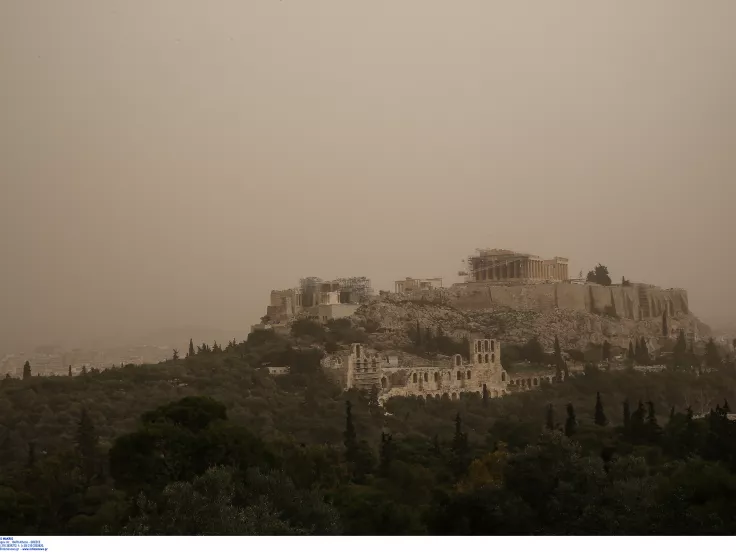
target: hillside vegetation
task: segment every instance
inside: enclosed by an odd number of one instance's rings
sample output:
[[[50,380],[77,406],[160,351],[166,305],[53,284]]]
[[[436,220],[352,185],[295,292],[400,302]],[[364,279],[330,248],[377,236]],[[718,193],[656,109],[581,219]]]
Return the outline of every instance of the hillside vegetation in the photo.
[[[736,527],[731,513],[736,499],[736,431],[726,415],[734,399],[736,376],[732,363],[700,376],[691,372],[595,372],[534,391],[490,400],[472,395],[459,400],[391,399],[383,410],[371,394],[344,393],[325,380],[318,368],[322,350],[312,345],[331,338],[339,348],[365,330],[333,324],[322,337],[281,338],[269,332],[253,333],[245,343],[192,349],[189,357],[155,365],[131,366],[81,376],[3,380],[0,386],[0,528],[5,534],[570,534],[705,533],[732,534]],[[260,365],[291,365],[292,374],[273,378]]]

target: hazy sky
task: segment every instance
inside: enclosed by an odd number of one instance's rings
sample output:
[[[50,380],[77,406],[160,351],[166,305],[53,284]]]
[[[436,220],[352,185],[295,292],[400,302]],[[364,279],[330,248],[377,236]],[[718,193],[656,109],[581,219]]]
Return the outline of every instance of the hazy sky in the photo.
[[[188,324],[247,330],[264,313],[270,289],[294,286],[301,276],[370,276],[377,289],[391,289],[393,280],[407,276],[457,278],[461,260],[478,247],[499,247],[570,258],[571,275],[602,261],[615,277],[689,289],[691,307],[707,321],[733,320],[735,311],[736,99],[736,3],[732,0],[593,1],[389,0],[1,0],[0,5],[0,347]]]

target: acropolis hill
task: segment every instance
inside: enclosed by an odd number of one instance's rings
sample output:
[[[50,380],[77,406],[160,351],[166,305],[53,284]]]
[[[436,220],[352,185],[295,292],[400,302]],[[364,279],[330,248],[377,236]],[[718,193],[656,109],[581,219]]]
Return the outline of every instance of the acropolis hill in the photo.
[[[417,320],[456,333],[493,333],[494,337],[518,342],[537,335],[543,342],[558,336],[564,343],[601,343],[605,340],[625,347],[633,336],[650,338],[654,347],[663,338],[661,318],[669,318],[669,332],[674,335],[681,329],[695,339],[710,335],[710,329],[690,312],[687,293],[684,289],[664,289],[645,283],[627,283],[604,285],[568,278],[568,258],[558,256],[548,259],[504,249],[479,249],[464,260],[465,268],[459,273],[466,281],[444,288],[440,278],[406,278],[395,281],[395,291],[374,294],[367,278],[345,278],[329,281],[313,278],[302,279],[299,287],[281,291],[272,291],[267,315],[259,327],[285,328],[295,317],[313,318],[322,322],[341,317],[369,320],[390,333],[404,329]]]

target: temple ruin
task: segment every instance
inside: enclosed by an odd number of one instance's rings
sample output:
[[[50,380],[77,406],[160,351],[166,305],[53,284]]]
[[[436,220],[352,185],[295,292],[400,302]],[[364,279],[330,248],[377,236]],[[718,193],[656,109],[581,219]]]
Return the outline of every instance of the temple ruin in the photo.
[[[556,282],[568,280],[568,258],[556,257],[546,260],[534,255],[501,249],[477,249],[476,254],[468,257],[466,261],[467,268],[458,275],[465,276],[466,283],[479,282],[517,282],[522,283],[545,282]]]

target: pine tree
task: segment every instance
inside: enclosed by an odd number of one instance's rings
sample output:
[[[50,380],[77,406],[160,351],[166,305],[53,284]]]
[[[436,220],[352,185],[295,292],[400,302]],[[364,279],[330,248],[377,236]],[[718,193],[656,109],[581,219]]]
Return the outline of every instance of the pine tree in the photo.
[[[190,337],[189,350],[188,348],[187,358],[195,356],[195,349],[193,343],[193,341]]]
[[[554,354],[556,359],[561,359],[561,349],[559,341],[557,336],[555,337],[554,346]]]
[[[177,349],[173,349],[172,360],[175,361],[179,360],[179,353]]]
[[[346,401],[346,429],[344,433],[344,444],[346,451],[346,457],[348,461],[352,461],[355,459],[357,448],[357,437],[352,418],[352,406],[350,401]]]
[[[630,406],[628,398],[623,401],[623,426],[625,431],[628,432],[631,430],[631,419]]]
[[[550,431],[554,431],[554,412],[552,404],[548,404],[546,411],[546,428]]]
[[[640,342],[638,361],[641,364],[646,366],[650,364],[650,360],[649,353],[646,341],[642,335]]]
[[[482,398],[483,406],[487,408],[489,401],[489,393],[487,387],[487,386],[484,382],[482,390]]]
[[[577,423],[573,405],[572,403],[568,403],[567,408],[567,418],[565,424],[565,436],[570,437],[576,433]]]
[[[94,475],[96,467],[98,438],[92,421],[85,407],[81,412],[75,440],[76,450],[80,461],[82,472],[88,484]]]
[[[26,380],[32,377],[31,366],[29,361],[26,361],[23,367],[23,380]]]
[[[81,369],[81,374],[82,376],[86,376],[87,374],[87,370],[86,365],[83,365]]]
[[[595,408],[594,421],[596,425],[603,426],[607,425],[607,419],[603,410],[603,407],[601,399],[600,392],[597,392],[596,403]]]

